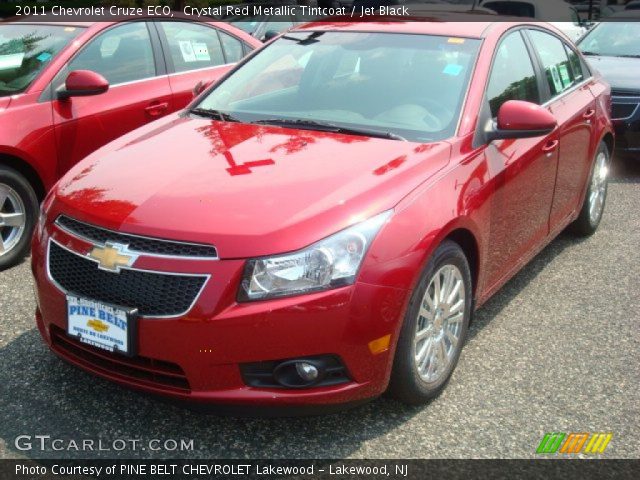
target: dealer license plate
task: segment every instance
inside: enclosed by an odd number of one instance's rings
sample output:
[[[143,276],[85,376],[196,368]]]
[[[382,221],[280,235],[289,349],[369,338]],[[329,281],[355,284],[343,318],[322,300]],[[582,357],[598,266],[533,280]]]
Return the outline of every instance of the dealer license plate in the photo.
[[[127,355],[133,355],[133,335],[135,331],[135,311],[131,311],[70,295],[67,299],[67,310],[68,322],[67,333],[85,343],[106,350]]]

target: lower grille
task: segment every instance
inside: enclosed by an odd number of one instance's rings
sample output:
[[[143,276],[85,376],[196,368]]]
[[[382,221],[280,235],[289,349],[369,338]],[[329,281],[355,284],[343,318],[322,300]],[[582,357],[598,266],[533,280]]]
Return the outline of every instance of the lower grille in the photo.
[[[190,386],[183,370],[177,364],[141,357],[126,357],[115,354],[84,344],[69,336],[60,328],[52,326],[51,331],[52,348],[57,352],[73,361],[87,366],[104,373],[145,386],[167,389],[186,393],[190,392]]]
[[[51,277],[64,291],[92,300],[99,301],[127,308],[136,309],[141,316],[154,317],[178,316],[188,312],[205,284],[207,277],[201,275],[195,276],[179,275],[124,269],[118,274],[99,270],[97,263],[87,258],[71,252],[51,241],[49,247],[49,272]]]

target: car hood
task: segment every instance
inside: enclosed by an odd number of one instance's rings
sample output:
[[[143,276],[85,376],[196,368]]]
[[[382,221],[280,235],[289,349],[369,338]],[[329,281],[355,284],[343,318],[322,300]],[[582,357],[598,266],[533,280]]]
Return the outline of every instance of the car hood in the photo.
[[[131,133],[96,152],[72,169],[56,186],[53,214],[65,213],[80,220],[135,234],[216,245],[221,258],[242,258],[296,250],[360,221],[393,207],[409,192],[449,162],[450,146],[447,142],[424,144],[313,131],[213,121],[176,115]]]
[[[640,59],[634,58],[603,56],[590,56],[586,57],[590,65],[600,72],[609,83],[614,90],[640,91],[640,86],[638,82],[638,72],[640,69]]]

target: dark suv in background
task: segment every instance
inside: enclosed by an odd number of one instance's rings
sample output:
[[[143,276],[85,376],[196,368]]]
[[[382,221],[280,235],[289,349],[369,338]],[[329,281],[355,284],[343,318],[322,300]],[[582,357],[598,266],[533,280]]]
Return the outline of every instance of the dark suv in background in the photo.
[[[609,18],[629,19],[629,21],[603,22],[598,24],[579,42],[578,46],[587,59],[591,66],[598,70],[612,86],[612,110],[611,115],[616,133],[616,153],[621,156],[640,159],[640,11],[635,18],[631,18],[628,14],[624,15],[620,12]]]

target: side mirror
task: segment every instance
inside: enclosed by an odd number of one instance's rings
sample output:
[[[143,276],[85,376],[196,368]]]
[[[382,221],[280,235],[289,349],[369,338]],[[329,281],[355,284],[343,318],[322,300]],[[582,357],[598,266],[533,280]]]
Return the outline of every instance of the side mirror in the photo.
[[[109,83],[103,76],[95,72],[87,70],[77,70],[69,73],[65,81],[65,85],[63,89],[58,90],[57,94],[57,98],[61,100],[76,96],[89,96],[101,94],[105,92],[109,89]]]
[[[207,82],[200,80],[193,89],[192,93],[194,98],[198,96],[211,85],[211,82]]]
[[[274,30],[270,30],[266,31],[262,39],[262,41],[266,43],[279,35],[279,32]]]
[[[557,127],[557,121],[553,115],[544,108],[536,104],[529,102],[517,100],[509,100],[503,104],[499,110],[497,117],[497,122],[493,122],[487,130],[486,135],[487,143],[499,139],[531,138],[532,137],[544,136],[552,132]]]

